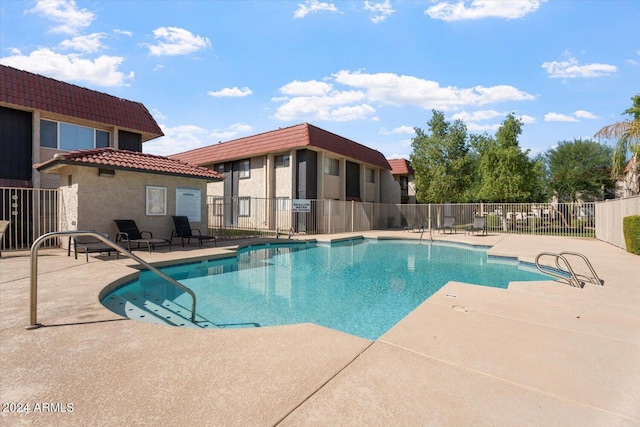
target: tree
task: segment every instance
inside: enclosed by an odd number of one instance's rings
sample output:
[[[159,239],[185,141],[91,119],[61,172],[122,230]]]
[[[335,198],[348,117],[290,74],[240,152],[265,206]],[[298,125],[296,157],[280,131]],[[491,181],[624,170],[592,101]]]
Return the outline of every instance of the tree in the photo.
[[[633,106],[624,111],[623,114],[630,115],[632,119],[612,124],[604,127],[597,132],[594,136],[609,139],[616,138],[617,142],[613,152],[613,158],[611,174],[614,179],[625,174],[625,166],[629,165],[625,177],[625,196],[628,196],[640,194],[640,95],[636,95],[631,98]],[[630,151],[631,159],[627,162],[627,156]]]
[[[411,164],[414,170],[418,201],[430,203],[459,202],[465,201],[466,193],[471,181],[472,161],[469,155],[469,147],[467,143],[467,131],[463,121],[457,120],[452,124],[446,121],[442,112],[433,110],[433,116],[428,123],[430,134],[425,133],[421,128],[415,128],[416,134],[412,141],[413,152],[410,157]]]
[[[509,114],[497,131],[495,139],[486,138],[476,141],[476,148],[478,152],[478,175],[480,179],[479,197],[483,200],[493,202],[525,202],[534,201],[543,191],[537,186],[541,183],[542,168],[528,158],[528,150],[522,151],[518,142],[518,137],[522,132],[522,121]]]
[[[556,194],[560,202],[575,202],[579,199],[586,200],[600,200],[604,198],[604,192],[613,188],[614,184],[610,178],[612,148],[591,140],[575,139],[574,141],[561,141],[556,148],[548,150],[545,155],[551,177],[550,182],[550,187]]]

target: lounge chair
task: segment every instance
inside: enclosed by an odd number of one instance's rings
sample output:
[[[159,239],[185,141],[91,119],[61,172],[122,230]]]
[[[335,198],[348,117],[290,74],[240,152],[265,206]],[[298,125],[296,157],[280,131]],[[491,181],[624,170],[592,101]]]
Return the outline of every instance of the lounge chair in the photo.
[[[4,235],[5,232],[10,222],[11,221],[6,220],[2,220],[1,222],[0,220],[0,258],[2,255],[2,251],[1,251],[3,243]]]
[[[181,238],[183,248],[185,245],[185,238],[188,244],[191,239],[196,239],[201,249],[203,241],[213,241],[215,247],[217,244],[217,240],[215,236],[206,235],[202,235],[200,229],[192,229],[187,216],[172,216],[174,222],[175,228],[172,232],[171,237],[171,241],[175,237]]]
[[[486,234],[486,217],[480,216],[475,216],[474,219],[473,224],[466,229],[466,230],[469,234],[474,233]]]
[[[438,228],[437,226],[437,230],[445,232],[448,230],[451,232],[455,232],[454,226],[455,222],[455,218],[451,216],[445,216],[443,220],[443,222]]]
[[[114,220],[119,230],[116,236],[116,243],[123,242],[127,244],[127,248],[131,253],[131,244],[133,243],[137,244],[136,249],[140,248],[140,244],[145,243],[150,253],[152,249],[155,249],[155,245],[166,243],[169,245],[169,249],[171,252],[171,241],[165,239],[153,238],[153,234],[148,231],[140,231],[137,226],[134,220],[125,219],[127,220]]]
[[[106,252],[110,257],[111,252],[116,252],[117,259],[119,259],[119,252],[115,249],[99,240],[93,237],[81,236],[76,237],[74,236],[70,236],[68,246],[68,256],[70,256],[71,246],[73,246],[74,250],[75,259],[78,259],[78,252],[85,253],[86,260],[88,263],[88,257],[89,253],[102,253]],[[103,235],[108,238],[106,234]]]

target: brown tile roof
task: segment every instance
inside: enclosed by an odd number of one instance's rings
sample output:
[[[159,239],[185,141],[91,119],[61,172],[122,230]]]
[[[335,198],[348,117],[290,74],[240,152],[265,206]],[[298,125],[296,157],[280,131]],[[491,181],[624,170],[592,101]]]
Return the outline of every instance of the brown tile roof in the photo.
[[[224,179],[224,176],[210,169],[185,163],[181,161],[160,156],[124,150],[116,150],[112,148],[100,148],[59,153],[52,159],[33,166],[39,171],[44,171],[66,165],[92,166],[98,168],[144,172],[150,172],[169,175],[204,178],[212,181]]]
[[[393,175],[414,175],[414,171],[409,161],[405,159],[388,159],[388,162],[391,167],[391,171]]]
[[[273,152],[281,152],[296,148],[300,148],[310,146],[319,148],[386,169],[391,169],[386,159],[380,152],[348,139],[306,123],[292,126],[209,146],[168,156],[172,158],[199,165],[210,165],[220,162],[240,159]]]
[[[6,66],[0,64],[0,102],[28,109],[36,109],[67,116],[115,126],[131,131],[141,133],[144,141],[164,135],[156,122],[143,104],[127,100],[25,71]]]

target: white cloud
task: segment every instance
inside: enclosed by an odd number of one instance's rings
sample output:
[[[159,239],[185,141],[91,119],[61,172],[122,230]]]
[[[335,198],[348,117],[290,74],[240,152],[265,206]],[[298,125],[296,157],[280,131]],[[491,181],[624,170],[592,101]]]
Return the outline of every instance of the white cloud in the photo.
[[[472,88],[442,87],[437,82],[418,78],[413,76],[398,75],[390,73],[380,73],[372,74],[342,70],[333,75],[336,81],[342,84],[359,88],[365,91],[368,100],[396,106],[405,105],[411,105],[426,109],[438,109],[447,110],[466,105],[483,105],[508,101],[533,100],[535,97],[514,87],[506,85],[501,85],[490,87],[477,86]]]
[[[470,20],[488,18],[517,19],[525,16],[536,11],[545,0],[474,0],[472,1],[459,1],[455,3],[443,2],[439,2],[425,10],[425,14],[429,15],[432,19],[438,19],[446,21]]]
[[[60,43],[60,47],[64,49],[74,50],[83,52],[88,53],[96,52],[102,49],[103,47],[101,40],[107,35],[104,33],[93,33],[86,35],[80,36],[76,36],[70,39],[65,40]]]
[[[220,129],[215,129],[210,132],[210,136],[219,140],[226,140],[233,139],[240,134],[246,134],[252,131],[253,128],[249,125],[245,123],[236,123],[231,125],[226,128]]]
[[[493,110],[479,110],[481,111],[467,112],[463,111],[452,115],[450,119],[457,120],[461,120],[465,122],[474,122],[478,121],[489,120],[498,117],[505,117],[509,113],[504,112],[500,112]]]
[[[128,85],[127,81],[134,78],[134,72],[126,74],[118,70],[124,60],[122,57],[102,55],[94,59],[85,59],[76,54],[69,54],[65,55],[54,52],[46,48],[42,48],[32,52],[28,55],[24,55],[18,50],[13,50],[11,56],[0,58],[0,63],[17,68],[65,81],[87,82],[97,86],[119,86]]]
[[[129,36],[133,36],[133,32],[129,31],[130,30],[114,29],[113,32],[117,34]]]
[[[394,153],[396,154],[392,154],[386,158],[391,159],[404,159],[408,160],[410,159],[410,155],[408,154],[400,154]]]
[[[544,119],[544,121],[548,121],[548,122],[552,121],[567,122],[577,122],[579,121],[575,117],[563,114],[552,112],[545,114]]]
[[[302,18],[310,13],[325,12],[338,12],[338,8],[333,3],[321,2],[317,0],[306,0],[304,4],[298,4],[298,9],[294,13],[294,18]]]
[[[166,156],[182,152],[215,144],[224,139],[232,138],[241,133],[248,133],[252,131],[252,127],[243,123],[236,123],[226,128],[210,130],[204,128],[196,125],[181,125],[173,127],[169,127],[163,124],[159,125],[165,136],[143,143],[143,150],[145,153]]]
[[[473,122],[465,123],[465,124],[469,132],[494,132],[498,130],[501,125],[501,123],[488,124],[481,124]]]
[[[165,136],[143,143],[143,151],[146,153],[165,156],[202,147],[213,143],[213,141],[207,141],[206,137],[210,131],[195,125],[183,125],[172,127],[168,127],[163,124],[159,125]]]
[[[536,118],[528,115],[521,115],[516,117],[521,120],[523,124],[535,124],[536,122]]]
[[[281,87],[280,92],[287,96],[272,98],[272,101],[282,103],[273,117],[282,120],[336,120],[375,119],[375,110],[372,104],[400,106],[413,106],[425,109],[434,109],[449,110],[468,105],[483,105],[511,101],[532,100],[536,97],[511,86],[503,85],[488,87],[477,86],[472,88],[442,87],[436,82],[422,79],[412,76],[402,76],[390,73],[371,74],[342,70],[332,75],[328,80],[334,79],[334,83],[321,82],[314,80],[306,82],[294,81]],[[335,88],[337,84],[354,88],[354,90],[340,90]]]
[[[385,127],[384,127],[380,129],[378,133],[382,135],[403,134],[415,134],[415,130],[414,127],[408,126],[400,126],[388,131]]]
[[[165,56],[186,55],[211,46],[211,42],[208,38],[196,35],[185,29],[174,27],[160,27],[153,30],[154,38],[159,41],[157,45],[143,44],[149,48],[150,55],[157,56]]]
[[[321,96],[303,96],[279,98],[280,101],[285,103],[278,108],[274,118],[287,121],[294,120],[317,120],[344,121],[364,119],[375,113],[375,109],[369,105],[361,102],[365,96],[361,91],[333,91]]]
[[[155,120],[166,120],[167,118],[167,116],[163,114],[163,113],[156,109],[152,109],[151,113]]]
[[[562,55],[565,56],[567,60],[547,62],[543,63],[541,67],[546,70],[550,78],[591,78],[607,76],[617,71],[617,67],[609,64],[594,63],[581,65],[576,58],[572,57],[569,52],[566,52]]]
[[[582,110],[578,110],[574,112],[574,116],[577,118],[584,119],[598,119],[598,117],[592,113],[588,111]]]
[[[321,96],[325,95],[331,91],[332,85],[327,83],[314,80],[303,82],[296,80],[285,85],[280,88],[280,92],[285,95],[294,96]]]
[[[365,2],[364,9],[373,13],[371,20],[374,23],[379,23],[385,21],[389,16],[395,12],[391,5],[390,0],[385,0],[377,3],[366,0]]]
[[[243,97],[253,94],[252,90],[247,87],[240,88],[236,87],[231,88],[224,88],[218,91],[208,91],[207,94],[213,97]]]
[[[59,24],[51,29],[51,32],[71,34],[75,34],[81,29],[88,27],[96,16],[86,9],[78,9],[74,0],[39,0],[33,8],[27,11],[27,13],[35,13]]]

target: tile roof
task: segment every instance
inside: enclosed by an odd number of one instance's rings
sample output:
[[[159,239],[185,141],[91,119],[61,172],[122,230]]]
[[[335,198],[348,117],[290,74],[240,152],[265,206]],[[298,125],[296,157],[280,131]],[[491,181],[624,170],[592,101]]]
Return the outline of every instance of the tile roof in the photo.
[[[393,175],[414,175],[414,171],[409,161],[405,159],[389,159],[388,162],[391,167],[391,171]]]
[[[220,180],[225,177],[210,169],[185,163],[181,161],[160,156],[124,150],[118,150],[111,148],[94,149],[74,151],[56,154],[54,158],[33,166],[39,171],[43,171],[56,168],[63,165],[69,165],[90,166],[98,168],[144,172],[151,172],[161,174],[202,178],[213,181]]]
[[[310,146],[325,150],[386,169],[391,169],[382,153],[358,143],[309,124],[304,123],[292,126],[205,147],[168,156],[173,159],[178,159],[193,164],[204,165],[256,156],[272,152],[281,152],[296,148],[301,148]]]
[[[51,78],[6,66],[0,64],[0,102],[28,109],[41,110],[62,115],[106,124],[141,133],[144,141],[165,135],[147,109],[142,103],[131,101],[60,81]]]

